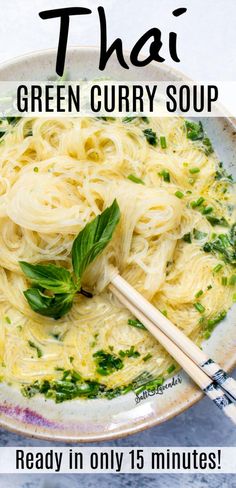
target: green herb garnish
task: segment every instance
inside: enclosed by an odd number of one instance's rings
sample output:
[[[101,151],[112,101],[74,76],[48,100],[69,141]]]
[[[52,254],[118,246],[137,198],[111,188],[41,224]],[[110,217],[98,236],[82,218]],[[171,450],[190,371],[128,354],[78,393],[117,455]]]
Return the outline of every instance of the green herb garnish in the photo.
[[[155,132],[150,128],[143,130],[143,132],[145,136],[148,143],[153,146],[156,147],[158,143],[158,140],[156,132]]]
[[[67,313],[72,307],[75,294],[80,293],[88,297],[93,297],[90,293],[82,289],[81,284],[82,277],[86,269],[104,249],[110,241],[120,218],[120,211],[116,199],[113,204],[88,224],[84,228],[78,235],[73,243],[72,250],[72,256],[73,274],[66,269],[62,267],[50,264],[46,265],[33,265],[22,261],[19,263],[23,272],[31,281],[33,286],[25,291],[24,294],[31,308],[36,312],[42,315],[58,319]]]
[[[175,195],[177,198],[181,199],[185,196],[184,195],[181,191],[177,191],[176,190]]]
[[[125,123],[129,123],[137,120],[140,120],[146,123],[149,123],[149,121],[148,117],[143,116],[145,117],[132,116],[129,116],[125,117],[121,120]]]
[[[150,373],[146,372],[142,373],[130,383],[124,386],[113,388],[108,388],[103,384],[96,381],[87,380],[81,377],[79,373],[73,370],[67,370],[65,371],[61,368],[55,368],[59,371],[63,372],[62,377],[56,380],[47,381],[49,380],[36,381],[30,385],[22,386],[22,394],[29,399],[38,394],[42,394],[47,398],[54,400],[57,404],[66,401],[76,398],[86,398],[90,399],[101,398],[105,398],[110,400],[118,396],[126,394],[131,391],[134,390],[136,394],[144,390],[142,389],[152,390],[162,385],[165,379],[161,377],[155,379]]]
[[[164,136],[160,136],[160,144],[162,149],[166,149],[167,148],[167,144],[166,137]]]
[[[144,330],[146,330],[145,326],[137,319],[128,319],[128,325]]]
[[[99,116],[95,118],[105,121],[115,121],[116,119],[115,117],[103,116]]]
[[[216,273],[218,273],[223,267],[223,265],[219,263],[220,264],[218,264],[213,268],[213,272]]]
[[[146,362],[153,357],[151,353],[148,353],[147,355],[143,357],[143,361]]]
[[[13,116],[11,117],[7,117],[3,118],[8,121],[7,122],[11,125],[13,125],[13,126],[17,124],[17,123],[21,118],[22,117],[17,117]]]
[[[47,398],[53,399],[56,403],[60,403],[64,401],[73,399],[79,397],[92,399],[100,396],[105,389],[105,386],[95,381],[86,380],[82,379],[80,375],[76,371],[70,370],[64,372],[61,379],[52,381],[44,380],[42,382],[36,381],[31,385],[27,386],[23,386],[21,391],[25,397],[30,398],[34,396],[39,393],[43,394]]]
[[[131,181],[137,184],[140,184],[145,185],[144,181],[138,177],[132,174],[129,174],[127,178]]]
[[[196,174],[200,172],[200,168],[196,167],[191,168],[189,170],[190,174]]]
[[[143,384],[135,389],[135,393],[138,394],[145,390],[149,391],[153,391],[158,390],[158,389],[164,382],[164,377],[159,377]]]
[[[93,354],[97,366],[96,370],[98,374],[105,376],[112,374],[115,371],[122,369],[124,366],[123,362],[119,357],[101,350]]]
[[[190,204],[192,208],[195,208],[201,206],[204,201],[204,199],[205,198],[202,197],[198,198],[198,200],[194,201],[193,200]]]
[[[185,127],[187,131],[187,138],[193,141],[200,140],[202,140],[204,136],[204,132],[203,127],[201,122],[197,123],[193,122],[190,122],[186,120],[185,123]]]
[[[199,302],[194,303],[194,306],[199,313],[203,313],[205,311],[205,307]]]
[[[205,252],[210,252],[213,254],[219,254],[224,261],[232,265],[236,265],[236,242],[235,231],[236,225],[235,227],[235,223],[231,228],[228,234],[220,234],[215,237],[212,241],[208,242],[202,247]]]
[[[31,348],[36,350],[37,354],[37,357],[40,358],[41,358],[43,354],[42,353],[41,349],[33,342],[30,340],[29,339],[28,343]]]
[[[208,137],[204,137],[202,141],[202,143],[204,147],[204,151],[207,156],[213,153],[213,147],[211,142],[209,138]]]
[[[195,298],[198,298],[203,295],[203,290],[199,290],[195,295]]]
[[[216,172],[215,175],[215,179],[218,180],[222,180],[226,181],[230,183],[232,183],[234,182],[232,174],[228,174],[226,170],[223,167],[223,163],[219,163],[219,168]]]
[[[176,366],[174,365],[172,365],[167,369],[167,373],[170,374],[176,369]]]
[[[185,126],[187,133],[187,138],[193,141],[201,141],[205,154],[208,155],[212,153],[213,151],[212,143],[211,143],[210,139],[206,136],[201,122],[195,123],[196,122],[191,122],[186,120],[185,122]]]
[[[204,338],[207,339],[209,338],[216,325],[219,323],[226,317],[227,313],[227,312],[223,310],[221,313],[220,313],[215,317],[211,319],[208,319],[205,325],[204,334]]]
[[[163,169],[162,171],[158,173],[160,177],[161,176],[162,177],[164,181],[169,183],[170,181],[170,174],[167,170]]]
[[[120,350],[119,352],[119,356],[123,358],[125,357],[132,358],[136,358],[140,356],[140,353],[137,351],[135,351],[134,346],[131,346],[130,349],[126,350],[127,351]]]
[[[182,240],[188,243],[191,243],[192,241],[191,237],[191,233],[186,233],[183,237],[182,239],[184,239]]]
[[[223,217],[219,218],[215,216],[213,216],[207,215],[207,219],[212,226],[217,226],[217,225],[225,227],[228,227],[229,225],[225,218]]]
[[[231,286],[235,286],[236,284],[236,275],[232,275],[229,280],[229,285]]]
[[[199,229],[194,228],[193,231],[193,235],[196,240],[200,240],[206,237],[207,235],[207,233],[197,230]]]
[[[201,209],[200,210],[203,215],[207,215],[213,211],[213,207],[207,206],[205,207],[204,207]]]

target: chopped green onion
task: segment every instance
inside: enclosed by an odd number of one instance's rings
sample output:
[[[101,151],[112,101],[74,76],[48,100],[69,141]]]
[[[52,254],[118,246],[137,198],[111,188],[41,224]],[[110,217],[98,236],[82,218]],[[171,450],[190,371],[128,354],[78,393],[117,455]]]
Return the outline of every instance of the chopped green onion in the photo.
[[[115,371],[122,369],[124,366],[122,360],[118,357],[107,352],[103,350],[99,350],[93,354],[97,368],[96,369],[97,373],[103,376],[107,376],[111,374]]]
[[[127,351],[120,350],[119,352],[119,356],[123,358],[125,357],[132,358],[136,358],[140,356],[140,353],[137,351],[135,351],[134,346],[131,346],[130,349],[126,350]]]
[[[145,326],[137,319],[128,319],[128,325],[141,329],[146,330]]]
[[[34,167],[34,171],[36,174],[39,170],[39,168],[38,167]]]
[[[143,116],[142,118],[141,116],[142,121],[146,123],[149,123],[149,118],[145,116]]]
[[[184,235],[182,239],[186,242],[189,243],[193,242],[192,241],[191,237],[191,233],[188,233]]]
[[[167,144],[165,136],[160,136],[160,144],[162,149],[166,149],[167,148]]]
[[[229,280],[229,285],[231,286],[235,286],[236,284],[236,275],[232,275]]]
[[[228,236],[225,234],[219,234],[218,237],[223,245],[225,246],[223,247],[227,247],[231,244],[230,243]],[[214,237],[216,237],[215,235]]]
[[[204,137],[202,141],[202,142],[205,147],[204,146],[204,151],[207,156],[211,154],[214,151],[213,148],[212,144],[209,138],[208,137]]]
[[[215,317],[207,321],[206,330],[204,334],[205,339],[209,338],[216,325],[220,322],[226,317],[227,313],[224,309],[222,312],[221,312]]]
[[[158,143],[157,134],[150,128],[148,129],[143,130],[143,132],[145,136],[148,143],[153,146],[156,147]]]
[[[203,290],[199,290],[195,295],[196,298],[199,298],[202,294],[203,296]]]
[[[41,349],[33,342],[30,340],[29,339],[28,343],[31,348],[35,349],[37,353],[37,357],[40,358],[41,358],[43,354],[42,353]]]
[[[176,369],[176,367],[174,364],[172,365],[167,369],[167,373],[170,374]]]
[[[202,197],[201,197],[196,201],[191,202],[191,204],[190,204],[192,208],[195,208],[199,206],[203,203],[205,199]]]
[[[222,286],[227,286],[227,277],[223,276],[221,280]]]
[[[145,362],[152,358],[152,354],[148,353],[143,359],[144,363]]]
[[[140,118],[143,122],[148,123],[149,123],[149,119],[148,118],[144,116],[145,117],[130,116],[126,116],[128,117],[125,117],[121,120],[125,123],[128,123],[136,120],[140,120]]]
[[[225,218],[223,217],[219,218],[214,216],[207,215],[209,216],[206,217],[210,224],[213,226],[220,225],[218,226],[228,227],[229,225]]]
[[[175,195],[177,198],[181,199],[185,196],[184,195],[181,191],[177,191],[176,190]]]
[[[167,171],[163,169],[162,171],[158,173],[159,175],[159,176],[163,177],[163,179],[164,181],[169,183],[170,181],[170,173]]]
[[[140,184],[145,185],[144,181],[138,177],[132,174],[129,174],[127,178],[131,181],[137,184]]]
[[[203,215],[206,215],[212,212],[213,211],[213,207],[204,207],[201,212]]]
[[[204,132],[203,127],[201,122],[195,123],[196,122],[191,122],[187,120],[185,122],[185,126],[187,133],[187,138],[192,140],[194,141],[198,140],[202,140],[204,136]]]
[[[214,273],[218,273],[223,267],[223,265],[219,263],[219,264],[214,267],[213,270]]]
[[[207,235],[207,233],[200,231],[199,230],[194,228],[193,231],[194,238],[197,240],[200,240],[206,237]]]
[[[194,167],[192,168],[190,168],[189,171],[191,174],[196,174],[200,172],[200,168]]]
[[[194,303],[194,306],[199,313],[203,313],[205,311],[205,307],[199,302]]]
[[[5,321],[9,324],[11,324],[11,321],[9,317],[7,316],[5,316]]]
[[[161,312],[166,318],[168,314],[167,315],[167,310],[162,310]]]

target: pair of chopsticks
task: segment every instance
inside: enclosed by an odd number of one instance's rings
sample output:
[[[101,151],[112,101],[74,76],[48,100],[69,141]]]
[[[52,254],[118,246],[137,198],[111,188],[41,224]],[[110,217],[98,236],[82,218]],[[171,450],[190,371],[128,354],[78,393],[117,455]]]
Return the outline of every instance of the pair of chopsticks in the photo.
[[[138,292],[125,280],[119,274],[112,279],[109,287],[112,292],[119,300],[137,319],[141,321],[146,328],[178,363],[209,398],[236,424],[236,405],[232,402],[236,400],[236,381],[223,370],[199,348],[179,329]]]

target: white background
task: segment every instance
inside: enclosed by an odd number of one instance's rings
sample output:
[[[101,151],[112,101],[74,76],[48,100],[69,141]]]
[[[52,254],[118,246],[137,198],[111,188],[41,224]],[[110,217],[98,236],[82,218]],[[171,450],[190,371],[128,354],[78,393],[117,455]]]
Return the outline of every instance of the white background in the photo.
[[[99,45],[99,23],[97,9],[98,5],[103,5],[106,12],[108,27],[108,38],[111,43],[116,37],[122,37],[124,48],[130,49],[142,34],[148,29],[155,27],[160,28],[163,34],[163,49],[162,54],[166,59],[166,63],[179,69],[195,80],[236,80],[236,63],[235,59],[236,31],[236,0],[90,0],[1,0],[0,35],[0,62],[28,52],[57,46],[59,29],[59,19],[43,20],[39,18],[38,13],[43,10],[73,6],[81,6],[90,8],[93,12],[90,16],[74,17],[71,21],[69,40],[69,45]],[[168,34],[171,30],[178,33],[180,63],[173,62],[168,53]],[[188,11],[179,18],[173,17],[172,10],[179,7],[187,7]]]

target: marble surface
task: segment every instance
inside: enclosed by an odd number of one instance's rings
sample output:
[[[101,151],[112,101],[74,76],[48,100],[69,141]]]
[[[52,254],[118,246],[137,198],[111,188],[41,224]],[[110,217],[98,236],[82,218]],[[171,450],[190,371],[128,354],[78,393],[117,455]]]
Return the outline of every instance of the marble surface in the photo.
[[[201,80],[236,80],[235,45],[235,24],[236,4],[235,0],[177,0],[107,0],[85,0],[81,2],[74,0],[10,0],[1,4],[0,43],[0,62],[4,61],[27,52],[57,46],[58,26],[57,21],[41,21],[38,17],[38,12],[45,9],[81,5],[93,9],[93,15],[79,23],[72,21],[69,41],[69,45],[97,45],[99,41],[99,27],[96,9],[99,4],[106,8],[109,30],[108,37],[111,42],[116,36],[122,36],[125,48],[130,49],[142,32],[155,25],[160,27],[164,35],[162,43],[166,43],[169,31],[178,29],[181,58],[178,68],[193,78]],[[186,412],[162,425],[133,436],[108,443],[105,445],[126,446],[236,446],[236,436],[231,424],[216,408],[212,406],[207,398]],[[58,475],[0,475],[0,488],[52,488],[77,487],[90,488],[100,483],[103,488],[113,487],[134,488],[142,487],[183,488],[228,488],[236,488],[236,475],[203,475],[185,475]],[[0,430],[0,446],[50,446],[50,443],[22,437]],[[188,14],[177,21],[171,15],[172,10],[181,6],[188,6]],[[166,51],[167,64],[174,66],[171,62]]]

